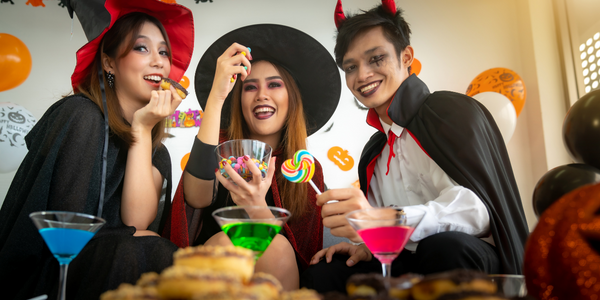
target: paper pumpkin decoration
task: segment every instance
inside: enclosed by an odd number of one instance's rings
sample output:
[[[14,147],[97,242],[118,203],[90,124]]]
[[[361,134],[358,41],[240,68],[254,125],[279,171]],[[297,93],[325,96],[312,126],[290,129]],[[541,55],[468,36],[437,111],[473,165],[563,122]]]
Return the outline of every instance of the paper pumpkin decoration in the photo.
[[[190,82],[187,76],[183,76],[179,83],[186,89],[189,87]]]
[[[28,151],[24,138],[33,127],[36,121],[32,114],[20,105],[6,102],[0,102],[0,158],[0,173],[5,173],[13,171],[17,169]]]
[[[184,171],[188,161],[189,161],[190,153],[188,153],[184,155],[180,162],[181,170]]]
[[[8,90],[17,87],[26,80],[30,73],[32,65],[31,55],[26,45],[18,38],[12,35],[4,33],[0,33],[0,74],[2,74],[2,78],[0,81],[0,92]]]
[[[345,150],[338,146],[334,146],[328,150],[327,156],[329,160],[330,160],[343,171],[347,171],[351,170],[354,165],[354,159],[349,155],[347,150]]]
[[[579,300],[586,300],[597,299],[600,292],[600,257],[597,249],[600,242],[600,217],[597,213],[600,208],[600,183],[579,188],[567,194],[549,207],[541,216],[535,229],[529,237],[525,248],[524,269],[528,294],[536,299]]]
[[[520,76],[512,70],[504,68],[493,68],[480,73],[470,84],[466,92],[467,96],[473,96],[483,92],[496,92],[504,95],[510,100],[515,109],[517,116],[519,116],[524,106],[526,98],[526,88],[524,83]]]
[[[414,74],[418,76],[420,73],[422,66],[421,62],[418,59],[414,58],[412,63],[411,66],[411,71],[410,73],[411,75]]]
[[[505,143],[508,143],[512,136],[516,128],[517,118],[516,112],[510,100],[505,96],[499,93],[493,92],[484,92],[473,96],[473,98],[483,104],[492,115],[501,133]]]

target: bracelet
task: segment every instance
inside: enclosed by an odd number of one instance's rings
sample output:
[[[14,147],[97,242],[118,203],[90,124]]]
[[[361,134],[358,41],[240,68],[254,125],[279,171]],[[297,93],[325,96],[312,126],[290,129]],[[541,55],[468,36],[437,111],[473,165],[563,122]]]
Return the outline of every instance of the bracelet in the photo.
[[[187,163],[185,169],[188,173],[197,178],[204,180],[215,180],[215,171],[218,167],[217,159],[215,157],[215,152],[216,146],[214,145],[205,144],[196,137],[195,136],[193,145],[188,162]]]
[[[357,243],[350,240],[348,240],[350,244],[357,246],[359,246],[363,244],[365,243],[363,242],[359,242]]]

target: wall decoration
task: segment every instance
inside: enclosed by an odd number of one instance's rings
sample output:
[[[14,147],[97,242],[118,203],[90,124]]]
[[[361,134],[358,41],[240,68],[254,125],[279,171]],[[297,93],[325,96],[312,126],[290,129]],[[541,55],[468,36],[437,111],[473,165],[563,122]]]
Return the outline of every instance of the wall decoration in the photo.
[[[343,171],[348,171],[352,169],[354,165],[354,159],[349,155],[348,151],[341,148],[342,147],[334,146],[328,150],[327,155],[330,160]]]
[[[183,156],[180,162],[181,170],[184,171],[190,156],[190,153],[189,152]]]
[[[11,0],[0,0],[0,3],[9,3],[14,5],[14,2]]]
[[[189,87],[190,81],[187,76],[183,76],[179,83],[180,84],[186,89]]]
[[[21,40],[14,36],[6,33],[0,33],[0,74],[2,74],[2,78],[0,81],[0,92],[15,88],[24,82],[30,74],[32,63],[31,55],[26,45]]]
[[[189,109],[188,111],[182,111],[176,110],[166,121],[166,127],[177,127],[186,128],[195,127],[199,127],[201,123],[203,115],[203,111],[199,110],[193,110]]]
[[[31,5],[35,7],[40,6],[45,7],[45,4],[41,1],[43,0],[28,0],[26,3],[26,5]]]
[[[414,58],[412,63],[410,67],[411,67],[410,73],[411,75],[414,74],[418,76],[420,73],[422,66],[421,62],[418,59]]]
[[[24,139],[27,134],[33,127],[36,121],[32,114],[23,107],[14,103],[4,102],[0,102],[0,157],[3,157],[0,161],[0,173],[6,173],[16,170],[28,151]]]
[[[509,99],[515,108],[517,116],[522,112],[526,98],[526,88],[524,83],[520,76],[512,70],[504,68],[492,68],[481,73],[471,82],[467,89],[466,94],[469,96],[473,96],[483,92],[496,92],[504,95]]]

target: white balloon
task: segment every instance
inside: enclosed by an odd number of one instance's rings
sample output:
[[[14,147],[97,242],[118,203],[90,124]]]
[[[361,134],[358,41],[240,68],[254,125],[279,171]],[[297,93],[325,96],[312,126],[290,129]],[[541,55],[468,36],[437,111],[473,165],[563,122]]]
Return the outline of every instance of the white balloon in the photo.
[[[0,173],[7,173],[17,169],[28,151],[26,145],[24,138],[33,127],[36,121],[31,113],[21,106],[13,103],[5,102],[0,102]]]
[[[483,92],[472,96],[472,97],[484,105],[492,115],[499,129],[506,144],[508,143],[512,136],[516,127],[517,119],[516,111],[509,98],[497,92]]]

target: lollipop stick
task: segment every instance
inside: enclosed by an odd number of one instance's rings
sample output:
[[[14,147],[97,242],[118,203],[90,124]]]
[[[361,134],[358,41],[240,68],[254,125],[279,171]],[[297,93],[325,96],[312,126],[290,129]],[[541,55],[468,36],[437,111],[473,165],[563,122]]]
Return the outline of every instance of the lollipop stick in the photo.
[[[317,186],[314,184],[312,180],[310,180],[308,181],[318,195],[321,195],[321,193]]]

